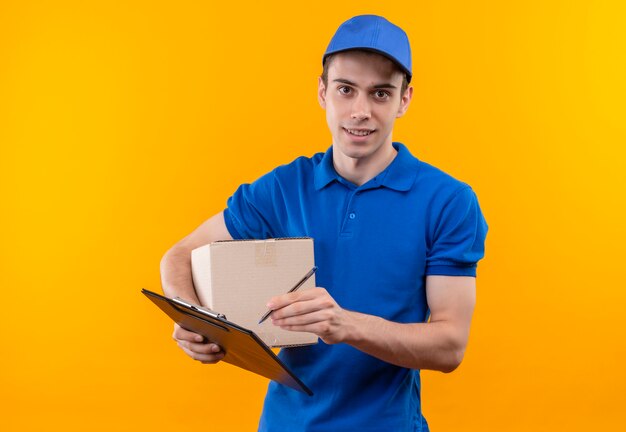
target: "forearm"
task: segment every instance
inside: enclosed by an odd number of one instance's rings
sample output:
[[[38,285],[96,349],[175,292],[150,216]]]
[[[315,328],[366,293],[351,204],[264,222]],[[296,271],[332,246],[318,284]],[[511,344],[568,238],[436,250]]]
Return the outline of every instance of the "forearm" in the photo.
[[[287,330],[316,333],[326,344],[346,343],[364,352],[387,362],[407,368],[438,370],[444,372],[451,372],[459,365],[463,357],[468,338],[472,314],[475,301],[475,279],[470,277],[428,276],[426,285],[427,295],[431,313],[430,323],[396,323],[374,316],[342,309],[324,288],[315,288],[273,297],[268,303],[268,307],[273,310],[271,322]]]
[[[224,220],[223,213],[221,212],[206,221],[189,235],[182,239],[166,252],[161,261],[161,281],[164,293],[169,297],[179,297],[197,304],[200,304],[194,288],[191,269],[191,251],[196,248],[218,240],[231,240],[232,238],[226,227]]]
[[[169,297],[178,297],[194,303],[200,304],[195,291],[192,278],[191,267],[191,251],[183,247],[175,246],[166,252],[162,259],[160,264],[161,276],[161,282],[164,294]]]
[[[389,363],[404,367],[415,369],[426,369],[450,372],[457,368],[463,357],[468,335],[462,334],[457,327],[446,321],[423,323],[400,324],[385,320],[379,317],[349,311],[345,311],[345,325],[344,342],[349,344],[362,351]]]

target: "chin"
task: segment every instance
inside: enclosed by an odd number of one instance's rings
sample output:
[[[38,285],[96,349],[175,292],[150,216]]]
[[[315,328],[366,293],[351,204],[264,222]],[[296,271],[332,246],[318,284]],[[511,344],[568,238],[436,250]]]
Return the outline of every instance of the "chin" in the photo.
[[[372,143],[349,143],[341,142],[338,146],[340,151],[346,156],[355,159],[361,159],[366,158],[377,152],[375,151],[381,147],[377,146]]]
[[[361,159],[370,155],[371,153],[367,148],[351,145],[339,144],[339,151],[344,155],[350,158],[355,159]]]

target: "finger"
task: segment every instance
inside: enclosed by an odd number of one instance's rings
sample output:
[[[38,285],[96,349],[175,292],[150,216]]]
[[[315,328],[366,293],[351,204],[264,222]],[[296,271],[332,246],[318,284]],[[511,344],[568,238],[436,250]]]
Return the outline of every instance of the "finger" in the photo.
[[[216,354],[204,354],[195,352],[188,349],[182,346],[181,348],[187,355],[193,359],[201,362],[207,364],[212,364],[218,362],[224,358],[225,353],[221,352]]]
[[[323,288],[315,287],[317,288],[309,288],[290,293],[285,294],[278,296],[273,297],[268,301],[267,306],[270,309],[279,309],[295,302],[308,300],[312,300],[319,297],[327,295],[327,291]]]
[[[302,332],[306,332],[313,333],[323,338],[327,336],[331,333],[332,326],[327,322],[319,322],[306,325],[287,325],[279,327],[284,330]]]
[[[281,319],[303,315],[312,314],[325,309],[332,307],[332,303],[322,298],[318,298],[311,300],[307,300],[295,302],[280,308],[274,310],[271,315],[272,319]]]
[[[316,333],[312,330],[314,330],[311,325],[282,325],[279,327],[283,330],[285,330],[297,332],[303,332]]]
[[[205,338],[197,333],[187,330],[183,328],[179,325],[175,323],[174,331],[172,337],[176,340],[192,341],[199,343],[205,341]]]
[[[338,343],[342,341],[331,329],[328,323],[321,322],[312,325],[298,326],[286,326],[281,328],[285,330],[301,332],[306,332],[316,334],[320,338],[327,344],[333,344]]]
[[[332,315],[323,310],[319,310],[313,312],[304,314],[287,316],[283,318],[276,318],[272,317],[272,324],[280,327],[287,326],[296,326],[309,325],[324,321],[328,321]]]
[[[178,344],[180,347],[199,354],[216,354],[223,350],[216,344],[210,343],[195,343],[187,341],[178,341]]]

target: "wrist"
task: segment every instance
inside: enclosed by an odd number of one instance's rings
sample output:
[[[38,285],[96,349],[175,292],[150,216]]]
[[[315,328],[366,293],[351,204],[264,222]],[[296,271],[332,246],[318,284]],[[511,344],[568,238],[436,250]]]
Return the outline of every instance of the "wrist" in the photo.
[[[361,313],[350,311],[345,311],[345,318],[343,328],[343,332],[342,342],[352,345],[357,345],[364,340],[366,332],[367,321],[370,316]]]

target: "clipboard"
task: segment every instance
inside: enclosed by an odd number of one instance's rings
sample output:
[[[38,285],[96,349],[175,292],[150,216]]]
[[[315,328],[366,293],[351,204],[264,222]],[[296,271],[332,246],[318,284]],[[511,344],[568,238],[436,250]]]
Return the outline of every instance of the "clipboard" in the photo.
[[[280,360],[266,344],[261,341],[255,333],[232,322],[228,321],[224,315],[216,313],[200,306],[188,303],[178,298],[169,298],[142,288],[142,293],[179,325],[184,328],[202,335],[222,348],[225,353],[223,361],[265,377],[311,396],[313,392]]]

